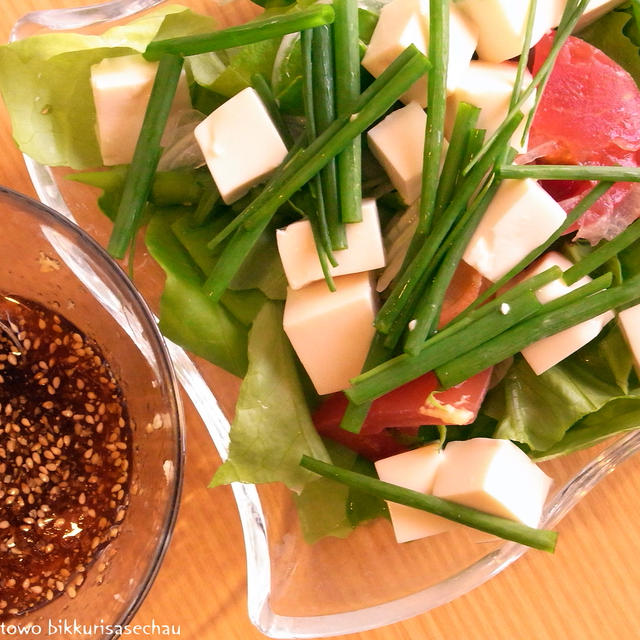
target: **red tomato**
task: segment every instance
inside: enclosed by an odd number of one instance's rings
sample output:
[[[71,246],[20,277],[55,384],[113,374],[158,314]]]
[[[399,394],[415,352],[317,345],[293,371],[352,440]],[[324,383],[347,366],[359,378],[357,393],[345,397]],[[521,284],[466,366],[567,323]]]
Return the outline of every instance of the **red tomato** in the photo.
[[[537,162],[557,164],[609,165],[638,166],[640,143],[640,91],[631,76],[615,62],[598,49],[572,35],[562,48],[543,94],[530,131],[529,150],[551,144],[553,149],[545,154]],[[579,236],[596,243],[601,239],[613,237],[639,216],[637,188],[629,183],[616,184],[579,220],[576,228]],[[574,205],[584,191],[591,185],[587,182],[549,182],[543,185],[568,210]],[[534,48],[532,72],[536,73],[550,51],[553,36],[550,32]]]
[[[371,460],[375,460],[408,450],[402,439],[402,435],[415,435],[420,425],[468,424],[474,421],[487,390],[492,370],[488,369],[447,391],[436,392],[439,385],[435,374],[430,372],[390,392],[374,401],[360,433],[354,434],[341,429],[339,425],[347,405],[346,396],[340,392],[327,397],[313,415],[314,423],[320,434],[333,439],[355,450]],[[427,402],[431,393],[441,406],[437,407]]]

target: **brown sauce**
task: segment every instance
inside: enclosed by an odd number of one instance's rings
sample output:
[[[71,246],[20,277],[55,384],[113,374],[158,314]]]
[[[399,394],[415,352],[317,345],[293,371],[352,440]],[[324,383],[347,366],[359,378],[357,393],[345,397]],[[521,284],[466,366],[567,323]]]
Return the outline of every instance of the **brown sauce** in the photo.
[[[85,578],[87,569],[107,542],[116,536],[128,502],[131,431],[123,395],[98,345],[59,314],[31,301],[11,296],[0,296],[0,622],[46,603],[64,593],[73,598]]]

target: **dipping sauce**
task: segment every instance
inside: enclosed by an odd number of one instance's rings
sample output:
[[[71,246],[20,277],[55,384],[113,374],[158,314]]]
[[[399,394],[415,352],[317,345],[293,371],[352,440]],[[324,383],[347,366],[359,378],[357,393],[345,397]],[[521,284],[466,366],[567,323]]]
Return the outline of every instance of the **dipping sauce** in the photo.
[[[85,578],[86,571],[99,552],[117,533],[128,503],[129,471],[131,456],[131,430],[124,397],[98,345],[58,313],[26,299],[0,294],[0,622],[41,605],[64,593],[73,598]]]

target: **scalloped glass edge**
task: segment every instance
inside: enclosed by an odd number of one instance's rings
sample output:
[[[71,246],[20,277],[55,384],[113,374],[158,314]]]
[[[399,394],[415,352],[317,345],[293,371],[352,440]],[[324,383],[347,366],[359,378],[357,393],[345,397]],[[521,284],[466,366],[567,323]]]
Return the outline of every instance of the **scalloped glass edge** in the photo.
[[[414,617],[453,600],[479,586],[502,571],[526,552],[528,547],[508,542],[447,579],[407,596],[377,605],[343,613],[314,616],[281,616],[272,611],[269,604],[271,577],[267,524],[256,487],[249,484],[232,483],[232,488],[243,530],[247,568],[247,598],[249,619],[260,632],[272,638],[312,638],[342,635],[374,629]],[[547,504],[544,511],[541,526],[552,528],[595,486],[620,464],[640,449],[640,432],[633,432],[621,437],[580,470]],[[15,24],[10,37],[11,41],[21,39],[21,33],[29,25],[37,25],[53,30],[84,28],[99,23],[122,19],[160,4],[165,0],[114,0],[104,3],[73,9],[58,9],[33,12],[25,15]],[[201,417],[219,454],[224,460],[228,451],[230,426],[214,395],[185,350],[165,339],[179,381]],[[24,155],[25,164],[37,194],[41,201],[74,221],[73,215],[60,192],[50,169]]]

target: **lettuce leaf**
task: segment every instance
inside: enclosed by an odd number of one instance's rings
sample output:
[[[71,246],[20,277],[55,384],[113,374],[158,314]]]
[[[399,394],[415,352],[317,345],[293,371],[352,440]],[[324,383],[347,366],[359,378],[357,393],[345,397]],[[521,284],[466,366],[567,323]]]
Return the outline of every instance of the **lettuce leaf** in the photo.
[[[217,471],[211,482],[211,487],[236,481],[248,483],[281,482],[297,493],[316,476],[300,467],[299,462],[303,453],[329,462],[328,453],[313,424],[302,386],[297,373],[294,355],[282,327],[282,303],[267,301],[256,317],[249,335],[249,367],[241,386],[234,419],[231,428],[229,457]]]
[[[104,58],[141,52],[159,31],[168,34],[179,33],[186,34],[212,27],[211,18],[198,15],[181,6],[170,5],[122,26],[114,27],[100,36],[57,33],[39,35],[0,47],[0,91],[9,111],[15,141],[21,151],[44,164],[82,169],[100,166],[102,162],[95,130],[96,117],[90,85],[90,67]]]

